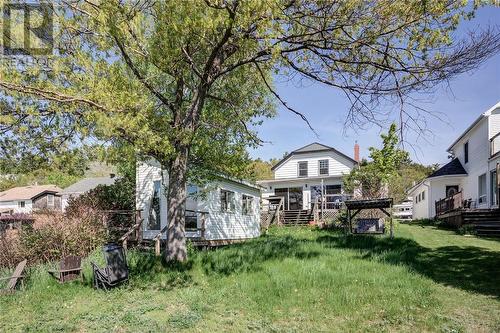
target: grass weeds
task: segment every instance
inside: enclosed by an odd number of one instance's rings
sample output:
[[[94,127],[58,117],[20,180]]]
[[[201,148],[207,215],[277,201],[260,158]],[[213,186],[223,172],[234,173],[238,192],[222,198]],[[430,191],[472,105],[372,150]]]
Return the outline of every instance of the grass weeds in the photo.
[[[0,298],[0,332],[167,332],[176,331],[259,332],[349,331],[382,332],[386,331],[487,332],[500,331],[500,242],[463,236],[431,226],[398,225],[395,240],[382,236],[360,236],[344,237],[341,233],[307,228],[274,228],[267,235],[248,242],[214,250],[193,252],[188,263],[178,266],[170,266],[150,253],[129,251],[128,258],[131,269],[131,279],[128,284],[108,292],[92,290],[90,261],[102,263],[101,253],[96,252],[84,261],[85,281],[60,285],[46,273],[47,266],[31,267],[26,288],[15,295]]]

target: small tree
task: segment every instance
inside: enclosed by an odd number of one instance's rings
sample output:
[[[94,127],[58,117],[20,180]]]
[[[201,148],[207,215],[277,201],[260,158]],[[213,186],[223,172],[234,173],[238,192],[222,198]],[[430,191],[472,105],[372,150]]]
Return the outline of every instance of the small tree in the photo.
[[[382,196],[387,196],[387,188],[395,178],[399,177],[399,171],[402,165],[409,162],[409,153],[399,148],[399,141],[396,124],[392,123],[387,134],[381,134],[382,142],[382,148],[378,149],[374,147],[369,147],[371,162],[363,161],[359,167],[352,170],[344,179],[344,185],[347,191],[354,192],[355,188],[360,185],[362,188],[363,197],[374,198]]]

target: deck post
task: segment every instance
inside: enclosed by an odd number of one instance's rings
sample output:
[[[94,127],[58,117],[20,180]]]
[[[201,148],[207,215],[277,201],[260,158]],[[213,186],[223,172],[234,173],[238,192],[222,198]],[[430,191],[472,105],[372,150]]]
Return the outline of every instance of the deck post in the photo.
[[[206,218],[205,213],[202,213],[201,216],[201,239],[204,239],[205,237],[205,232]]]
[[[160,244],[160,238],[162,237],[157,237],[155,241],[155,254],[156,256],[160,256],[161,255]]]
[[[348,231],[348,227],[349,229],[349,230],[352,234],[351,223],[351,213],[350,209],[347,209],[347,223],[344,228],[345,232],[344,232],[347,237]]]

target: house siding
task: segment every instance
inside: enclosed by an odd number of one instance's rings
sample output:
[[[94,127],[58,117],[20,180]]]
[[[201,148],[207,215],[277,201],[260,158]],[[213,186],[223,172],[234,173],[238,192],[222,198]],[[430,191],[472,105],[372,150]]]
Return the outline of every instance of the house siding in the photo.
[[[212,240],[242,239],[258,237],[260,233],[260,190],[246,185],[227,180],[222,180],[208,184],[205,189],[199,189],[203,193],[196,198],[188,198],[186,205],[187,209],[195,210],[208,213],[205,223],[205,239]],[[148,161],[147,163],[137,163],[136,182],[136,208],[142,210],[141,215],[144,220],[143,224],[144,228],[144,236],[146,239],[154,237],[158,232],[147,230],[148,221],[153,191],[154,181],[159,180],[163,180],[160,192],[160,210],[161,228],[167,225],[167,200],[165,190],[165,185],[168,179],[166,175],[162,178],[161,166],[155,161]],[[222,212],[220,206],[220,189],[225,189],[235,192],[235,208],[234,212]],[[242,211],[242,198],[243,194],[254,197],[252,214],[248,215],[244,215]],[[199,234],[188,232],[186,236],[191,237],[199,236]]]
[[[210,212],[209,213],[206,225],[205,237],[212,240],[229,239],[241,239],[258,237],[260,233],[260,190],[254,189],[231,182],[220,181],[213,184],[209,185],[207,196],[198,203],[198,210]],[[220,191],[222,189],[235,192],[235,207],[234,212],[221,212]],[[242,207],[242,196],[245,194],[253,197],[252,212],[248,215],[243,214]]]
[[[32,207],[34,210],[39,209],[48,209],[60,211],[62,210],[61,196],[60,196],[53,194],[54,198],[54,204],[50,206],[48,204],[48,195],[51,193],[45,193],[33,199],[32,203]]]
[[[32,209],[32,202],[31,200],[12,200],[14,201],[10,201],[0,202],[0,211],[7,210],[11,210],[15,213],[23,213],[27,214],[31,213]],[[19,203],[20,201],[24,201],[25,203],[25,207],[21,208],[19,207]]]
[[[466,178],[465,176],[460,184],[464,199],[469,199],[478,200],[479,194],[478,177],[488,172],[489,146],[489,116],[488,118],[484,118],[462,138],[454,145],[453,150],[454,155],[458,157],[468,175]],[[468,141],[469,149],[468,147],[469,154],[468,163],[465,164],[464,145]],[[488,201],[482,204],[477,204],[477,208],[488,208],[489,204]],[[444,198],[444,191],[441,195],[440,199]],[[489,184],[487,184],[487,194],[489,191]]]
[[[413,219],[422,219],[430,217],[430,196],[428,183],[429,182],[425,181],[408,193],[412,197],[413,203]],[[421,192],[425,191],[425,199],[420,201],[417,204],[416,199]]]
[[[302,153],[293,155],[274,171],[274,179],[281,179],[302,178],[298,176],[298,161],[308,161],[308,177],[319,177],[319,160],[327,159],[329,162],[329,175],[325,175],[325,177],[330,176],[338,176],[349,173],[355,164],[344,157],[331,151],[321,152]]]

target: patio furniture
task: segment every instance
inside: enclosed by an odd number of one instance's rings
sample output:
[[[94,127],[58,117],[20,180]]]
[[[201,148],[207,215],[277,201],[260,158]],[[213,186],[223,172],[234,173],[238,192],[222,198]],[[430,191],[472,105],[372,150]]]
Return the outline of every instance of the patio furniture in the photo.
[[[106,267],[101,268],[96,264],[92,262],[93,271],[94,275],[93,282],[95,288],[107,289],[117,286],[124,282],[128,281],[129,272],[124,249],[123,247],[113,243],[103,246],[103,250],[106,263]]]
[[[81,267],[81,257],[75,256],[70,255],[62,259],[60,263],[60,270],[49,270],[48,273],[55,278],[61,283],[62,283],[78,279],[79,278],[83,279],[81,272],[82,268]]]
[[[23,273],[27,263],[27,260],[23,260],[17,265],[13,274],[9,277],[0,278],[0,281],[5,280],[9,280],[5,289],[0,290],[0,293],[3,294],[13,293],[16,289],[16,287],[20,281],[22,285],[24,276]]]

